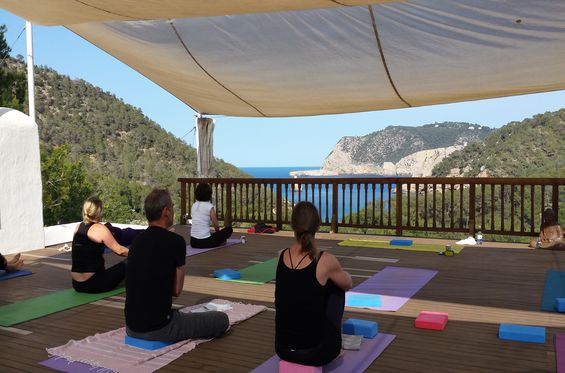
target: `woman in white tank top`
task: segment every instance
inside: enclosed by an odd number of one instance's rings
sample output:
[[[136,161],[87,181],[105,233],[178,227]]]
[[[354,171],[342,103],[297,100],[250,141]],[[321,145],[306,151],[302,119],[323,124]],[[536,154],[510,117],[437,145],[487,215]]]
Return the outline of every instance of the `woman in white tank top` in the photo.
[[[228,226],[220,230],[216,214],[216,210],[214,206],[211,202],[212,196],[212,189],[210,185],[206,183],[199,183],[195,190],[195,196],[196,202],[192,205],[191,212],[192,221],[191,234],[191,239],[190,243],[193,248],[208,248],[220,246],[232,235],[233,231],[232,227]],[[211,234],[210,227],[211,222],[215,231]]]

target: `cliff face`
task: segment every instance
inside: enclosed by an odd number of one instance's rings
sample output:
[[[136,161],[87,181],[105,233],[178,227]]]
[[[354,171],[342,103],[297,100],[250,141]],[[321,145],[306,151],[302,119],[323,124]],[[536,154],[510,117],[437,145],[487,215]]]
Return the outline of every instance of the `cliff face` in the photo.
[[[421,127],[390,126],[381,131],[358,137],[344,137],[338,142],[333,150],[324,161],[322,167],[323,172],[335,174],[375,174],[391,176],[430,176],[434,167],[454,151],[461,149],[470,143],[482,140],[492,131],[490,128],[464,123],[445,122],[426,125]]]

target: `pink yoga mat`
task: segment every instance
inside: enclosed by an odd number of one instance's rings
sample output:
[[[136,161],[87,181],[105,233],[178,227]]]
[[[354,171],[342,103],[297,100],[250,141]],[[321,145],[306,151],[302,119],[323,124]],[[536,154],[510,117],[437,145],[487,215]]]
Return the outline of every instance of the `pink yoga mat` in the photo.
[[[557,373],[565,373],[565,334],[563,333],[557,333],[555,336],[555,341],[556,361]]]
[[[72,340],[62,346],[46,349],[49,355],[65,358],[67,362],[79,362],[96,367],[104,367],[122,373],[148,373],[156,371],[179,357],[195,348],[199,344],[210,340],[184,340],[154,351],[140,349],[124,344],[125,327],[108,332],[94,335],[78,341]],[[265,310],[266,306],[252,305],[218,299],[214,299],[212,303],[228,304],[232,306],[231,310],[226,311],[231,325],[241,322]],[[182,312],[189,312],[193,309],[202,308],[203,305],[196,305],[179,310]],[[84,367],[73,365],[73,369],[80,369]],[[57,362],[62,364],[65,360]]]
[[[323,372],[346,373],[360,373],[369,367],[372,363],[390,344],[395,339],[395,335],[379,333],[374,339],[363,339],[360,351],[347,351],[342,355],[323,367]],[[269,373],[278,372],[278,367],[280,359],[275,355],[250,372],[252,373]]]
[[[190,256],[199,254],[213,250],[214,250],[238,244],[241,242],[240,239],[228,239],[226,243],[226,244],[217,247],[200,249],[194,248],[193,248],[189,245],[187,245],[186,250],[186,256]]]
[[[436,270],[421,269],[387,266],[382,270],[354,288],[353,287],[352,292],[360,293],[375,294],[381,295],[382,306],[378,307],[359,307],[382,311],[397,311],[415,294],[437,274]]]

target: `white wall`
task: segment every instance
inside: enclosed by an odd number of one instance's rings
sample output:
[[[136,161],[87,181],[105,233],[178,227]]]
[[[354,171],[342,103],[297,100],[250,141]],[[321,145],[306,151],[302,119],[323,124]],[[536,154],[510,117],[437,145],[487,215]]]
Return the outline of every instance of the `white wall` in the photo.
[[[0,253],[7,254],[44,248],[44,232],[42,210],[42,193],[38,129],[36,124],[26,115],[16,110],[4,108],[0,108]]]

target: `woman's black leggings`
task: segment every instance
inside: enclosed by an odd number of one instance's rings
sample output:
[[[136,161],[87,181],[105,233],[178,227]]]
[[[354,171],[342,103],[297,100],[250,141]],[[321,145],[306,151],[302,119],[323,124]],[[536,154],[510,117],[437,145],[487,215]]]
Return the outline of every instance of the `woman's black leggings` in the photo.
[[[209,248],[216,247],[221,245],[232,235],[233,231],[232,227],[229,226],[224,228],[217,232],[212,233],[210,237],[203,239],[198,239],[191,236],[190,245],[194,248]]]
[[[127,259],[126,259],[109,268],[108,268],[103,271],[97,272],[91,277],[88,280],[81,282],[73,280],[72,283],[73,287],[77,292],[90,293],[100,293],[109,291],[115,289],[119,283],[123,281],[125,277]]]
[[[325,335],[320,344],[311,348],[297,350],[289,348],[285,346],[280,346],[275,339],[275,349],[278,356],[282,359],[294,363],[311,366],[322,366],[327,364],[337,357],[340,353],[342,344],[341,333],[341,326],[345,303],[345,292],[328,279],[329,295],[327,299],[326,315],[327,327],[326,325]]]

